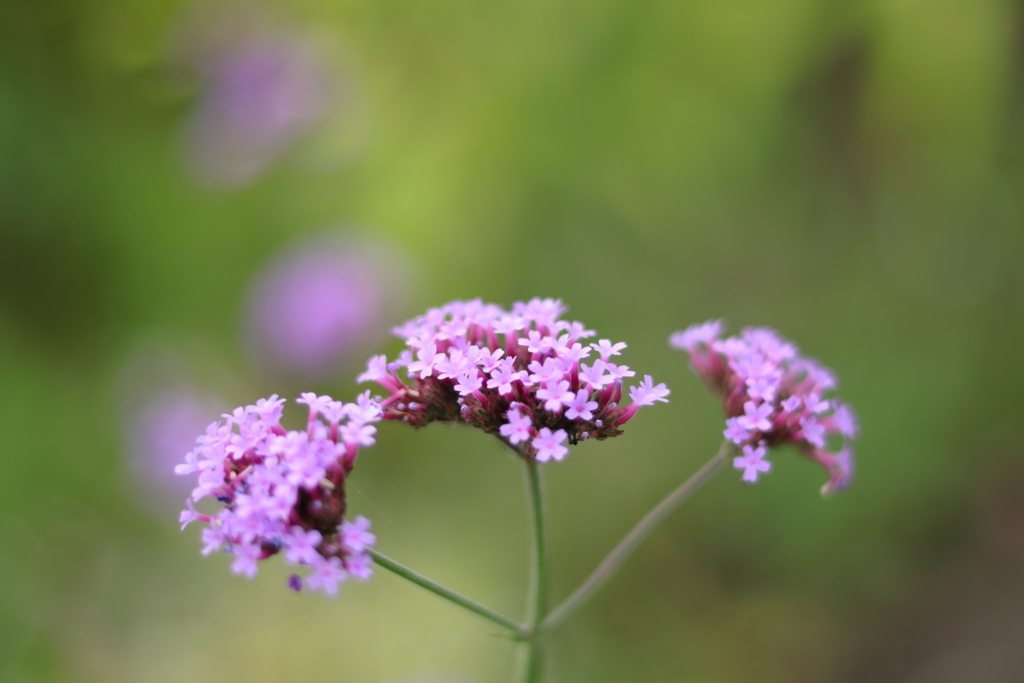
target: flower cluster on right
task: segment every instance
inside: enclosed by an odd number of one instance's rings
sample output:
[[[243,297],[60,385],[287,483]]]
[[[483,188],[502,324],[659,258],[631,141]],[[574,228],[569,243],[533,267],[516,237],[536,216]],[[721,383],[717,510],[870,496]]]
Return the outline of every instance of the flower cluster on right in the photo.
[[[727,420],[724,433],[743,453],[732,461],[735,468],[743,471],[742,480],[755,483],[759,475],[770,470],[771,465],[765,458],[770,447],[788,442],[825,468],[830,478],[822,489],[824,495],[849,486],[853,473],[853,451],[844,440],[855,438],[858,431],[856,416],[847,405],[824,395],[838,384],[833,374],[814,360],[801,356],[796,346],[768,328],[746,328],[737,336],[722,339],[723,320],[696,325],[670,335],[670,346],[688,352],[694,370],[712,390],[722,395]],[[842,447],[830,452],[828,443],[835,434],[843,438]]]

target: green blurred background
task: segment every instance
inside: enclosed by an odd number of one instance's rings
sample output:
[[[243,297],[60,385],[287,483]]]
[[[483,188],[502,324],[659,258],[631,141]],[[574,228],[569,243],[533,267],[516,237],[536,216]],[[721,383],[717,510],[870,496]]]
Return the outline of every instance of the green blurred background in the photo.
[[[327,233],[378,249],[383,304],[376,330],[451,299],[479,297],[504,304],[534,296],[561,297],[599,336],[629,342],[625,362],[671,387],[672,403],[641,412],[620,439],[579,445],[564,462],[547,467],[557,598],[567,594],[644,511],[715,452],[723,426],[717,403],[665,342],[670,331],[713,317],[775,327],[839,373],[842,395],[862,416],[857,479],[849,492],[822,500],[823,471],[791,452],[776,452],[772,474],[753,488],[722,474],[653,536],[624,569],[552,642],[548,680],[570,682],[1024,681],[1024,2],[743,0],[472,3],[455,0],[307,0],[259,8],[113,0],[13,0],[0,6],[0,679],[7,681],[290,681],[478,683],[507,680],[513,648],[487,624],[388,574],[345,586],[337,599],[285,590],[285,568],[273,561],[251,582],[230,575],[226,557],[200,558],[196,527],[178,532],[180,500],[150,471],[136,439],[145,402],[170,391],[196,396],[204,420],[261,396],[313,389],[349,399],[365,355],[399,348],[371,334],[316,376],[282,372],[253,354],[245,311],[253,279],[303,240]],[[372,518],[381,551],[503,611],[519,616],[526,578],[526,519],[518,464],[482,434],[436,426],[417,433],[389,423],[358,463],[351,509]],[[196,63],[216,58],[252,23],[289,46],[307,45],[335,97],[259,150],[222,119],[204,121],[219,82]],[[212,180],[196,163],[232,168],[235,153],[256,155],[255,169]]]

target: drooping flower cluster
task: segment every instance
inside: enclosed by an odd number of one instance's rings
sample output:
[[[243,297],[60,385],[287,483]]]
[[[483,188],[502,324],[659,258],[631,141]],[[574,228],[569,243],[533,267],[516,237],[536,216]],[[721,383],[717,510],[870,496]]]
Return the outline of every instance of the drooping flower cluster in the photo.
[[[566,309],[558,299],[534,299],[526,303],[515,302],[511,311],[478,300],[452,302],[405,323],[394,331],[409,346],[390,364],[384,355],[371,358],[359,382],[376,381],[391,394],[381,402],[384,418],[399,420],[418,428],[434,421],[461,422],[498,436],[524,455],[540,462],[564,459],[570,445],[589,438],[603,439],[621,434],[621,426],[633,417],[639,407],[664,401],[669,393],[664,384],[654,385],[649,375],[637,386],[629,387],[630,405],[620,407],[623,391],[622,380],[636,374],[627,367],[612,361],[627,345],[603,339],[595,343],[582,342],[596,334],[580,323],[559,320]],[[405,368],[409,383],[400,378],[399,369]]]
[[[855,438],[858,431],[857,419],[849,406],[824,396],[838,384],[833,374],[815,361],[800,355],[796,346],[768,328],[745,328],[739,336],[722,339],[723,322],[719,320],[693,326],[670,336],[670,346],[688,351],[694,370],[712,390],[722,395],[727,416],[725,434],[743,453],[734,459],[734,467],[743,470],[743,481],[755,482],[760,474],[769,471],[771,466],[765,457],[770,446],[789,443],[824,467],[831,477],[821,491],[828,493],[845,488],[851,481],[853,470],[853,451],[845,442],[836,453],[828,450],[830,436],[838,435],[845,439]]]
[[[175,472],[180,475],[198,473],[198,483],[181,514],[182,529],[193,520],[210,524],[203,530],[204,556],[221,549],[235,554],[232,571],[252,578],[257,572],[257,562],[281,552],[290,564],[309,566],[313,571],[306,577],[306,586],[335,595],[339,583],[350,577],[365,579],[372,575],[368,550],[376,542],[368,520],[361,516],[350,522],[342,520],[346,511],[345,480],[353,468],[360,447],[372,446],[382,409],[366,393],[350,404],[305,392],[299,402],[309,405],[310,415],[305,431],[285,431],[279,424],[284,401],[275,395],[224,415],[225,420],[212,423]],[[192,503],[211,496],[226,505],[216,515],[198,513]],[[299,591],[302,580],[293,575],[288,585]]]

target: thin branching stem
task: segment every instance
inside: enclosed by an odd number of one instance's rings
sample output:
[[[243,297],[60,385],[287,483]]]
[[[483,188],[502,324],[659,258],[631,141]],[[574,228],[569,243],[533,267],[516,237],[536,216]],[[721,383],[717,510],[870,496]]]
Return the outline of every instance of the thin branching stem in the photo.
[[[644,517],[602,561],[586,580],[560,605],[551,612],[541,623],[535,634],[547,634],[561,626],[567,618],[589,600],[604,583],[613,575],[636,548],[645,540],[655,527],[671,514],[674,510],[712,477],[734,452],[734,445],[726,440],[722,445],[717,454],[699,470],[665,498]]]
[[[384,555],[370,548],[369,553],[376,564],[484,618],[511,631],[519,638],[527,638],[532,631],[516,621],[494,610],[456,592],[430,579]]]

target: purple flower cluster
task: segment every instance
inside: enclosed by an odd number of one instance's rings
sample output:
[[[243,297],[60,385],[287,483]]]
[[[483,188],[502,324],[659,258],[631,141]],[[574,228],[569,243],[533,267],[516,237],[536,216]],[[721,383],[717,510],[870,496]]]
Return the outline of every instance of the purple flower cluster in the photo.
[[[282,552],[287,562],[311,567],[312,571],[306,578],[307,587],[335,595],[339,583],[350,577],[365,579],[372,575],[368,550],[376,542],[368,520],[361,516],[352,522],[342,521],[346,511],[345,480],[353,468],[360,447],[372,446],[382,409],[365,393],[350,405],[311,393],[305,393],[298,402],[308,404],[311,413],[305,431],[285,431],[279,424],[284,401],[275,395],[225,415],[225,422],[213,422],[175,472],[180,475],[198,474],[198,483],[181,514],[182,529],[193,520],[210,524],[203,532],[204,556],[221,548],[234,554],[233,572],[251,577],[257,573],[257,562]],[[192,504],[210,495],[226,505],[215,516],[197,512]],[[288,584],[297,590],[302,586],[299,578],[294,575]]]
[[[742,455],[734,459],[734,467],[743,470],[743,481],[755,482],[760,474],[770,470],[771,464],[764,459],[770,446],[789,443],[824,467],[831,477],[821,491],[829,493],[848,487],[853,474],[853,452],[845,443],[834,453],[827,449],[829,437],[837,434],[845,439],[855,438],[858,431],[856,417],[848,406],[823,395],[837,386],[834,374],[815,361],[800,355],[796,346],[768,328],[745,328],[739,336],[722,339],[723,322],[719,320],[693,326],[670,336],[670,346],[688,351],[694,370],[712,390],[722,395],[727,419],[724,435],[741,449]]]
[[[359,382],[375,381],[391,393],[381,404],[384,419],[400,420],[417,428],[435,421],[462,422],[499,437],[525,456],[541,462],[564,459],[570,445],[589,438],[602,439],[622,434],[620,427],[633,417],[639,407],[664,401],[669,393],[664,384],[654,385],[649,375],[637,386],[629,387],[630,405],[622,407],[622,379],[636,375],[626,366],[611,362],[627,345],[603,340],[590,344],[580,341],[595,336],[580,323],[559,320],[567,310],[558,299],[534,299],[526,303],[515,302],[511,311],[478,300],[452,302],[405,323],[394,331],[409,346],[390,364],[384,355],[371,358]],[[399,368],[406,368],[409,384],[399,378]]]

